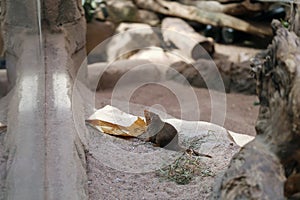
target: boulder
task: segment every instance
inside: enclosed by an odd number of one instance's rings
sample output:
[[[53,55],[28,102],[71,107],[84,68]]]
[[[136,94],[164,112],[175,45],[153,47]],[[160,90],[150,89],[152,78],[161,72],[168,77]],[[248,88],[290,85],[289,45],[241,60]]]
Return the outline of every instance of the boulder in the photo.
[[[234,63],[224,59],[208,60],[204,59],[200,59],[195,62],[189,64],[183,61],[177,62],[171,65],[171,69],[167,70],[167,79],[172,79],[182,83],[186,83],[186,81],[193,86],[201,88],[207,88],[216,90],[223,91],[222,81],[225,88],[226,93],[232,92],[236,93],[251,94],[255,94],[256,90],[256,85],[254,77],[251,75],[250,62]]]
[[[141,50],[135,54],[130,57],[129,56],[129,60],[138,60],[143,59],[148,60],[153,63],[167,67],[167,68],[173,63],[183,60],[181,56],[178,55],[176,51],[166,51],[160,48],[152,47],[153,48],[149,48]],[[192,61],[194,60],[190,59],[186,61]]]
[[[170,69],[167,72],[167,79],[172,79],[186,84],[186,81],[193,86],[201,88],[207,88],[216,90],[220,91],[224,91],[225,86],[225,91],[229,92],[230,84],[230,80],[229,76],[220,72],[216,66],[216,64],[211,60],[201,59],[192,64],[190,62],[189,64],[182,61],[172,64]]]
[[[106,89],[113,88],[118,84],[118,86],[123,86],[131,84],[142,84],[146,82],[158,81],[164,78],[161,74],[160,67],[155,64],[150,62],[147,60],[120,60],[112,63],[95,63],[91,65],[88,65],[88,73],[90,85],[90,89],[95,91],[100,89],[102,90]]]
[[[236,63],[232,65],[230,72],[231,81],[230,88],[230,92],[240,93],[249,94],[256,94],[256,82],[254,77],[251,73],[250,61],[246,61],[241,63]]]
[[[161,41],[158,36],[152,28],[148,24],[134,23],[129,24],[127,23],[121,23],[118,27],[116,31],[117,34],[111,38],[110,42],[108,43],[106,52],[107,56],[107,61],[111,62],[112,61],[121,59],[125,59],[129,57],[136,52],[144,48],[155,46],[161,46]]]

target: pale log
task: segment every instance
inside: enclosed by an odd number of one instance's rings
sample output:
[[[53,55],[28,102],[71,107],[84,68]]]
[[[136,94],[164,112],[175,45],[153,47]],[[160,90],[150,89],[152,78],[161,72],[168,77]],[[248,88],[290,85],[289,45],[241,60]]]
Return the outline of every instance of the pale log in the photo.
[[[237,16],[238,15],[242,15],[246,16],[246,15],[264,11],[270,7],[270,3],[253,3],[249,1],[251,0],[244,0],[240,2],[231,2],[227,4],[222,4],[221,2],[217,1],[195,0],[197,1],[191,0],[181,0],[180,2],[183,4],[187,5],[191,5],[196,7],[207,11],[225,13],[225,14]]]
[[[232,16],[227,15],[223,13],[214,12],[210,12],[203,9],[200,9],[194,6],[188,6],[175,2],[168,1],[162,0],[134,0],[135,4],[139,7],[145,9],[152,10],[152,11],[167,15],[178,17],[185,19],[195,21],[204,24],[209,24],[215,26],[220,26],[229,27],[240,31],[249,33],[254,34],[260,36],[268,36],[272,35],[272,30],[268,27],[258,27],[251,24],[245,21]]]

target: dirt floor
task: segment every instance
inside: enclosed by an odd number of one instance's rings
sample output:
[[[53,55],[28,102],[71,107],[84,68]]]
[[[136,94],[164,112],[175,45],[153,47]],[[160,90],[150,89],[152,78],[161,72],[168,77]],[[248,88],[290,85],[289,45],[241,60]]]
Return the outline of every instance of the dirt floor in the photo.
[[[153,106],[177,118],[187,120],[211,122],[211,99],[209,91],[207,89],[199,88],[192,88],[197,97],[198,105],[193,105],[189,103],[193,101],[192,100],[185,102],[184,107],[180,104],[176,95],[180,95],[180,92],[175,95],[174,92],[165,87],[158,84],[148,84],[138,88],[130,97],[130,102],[146,106]],[[254,105],[258,100],[256,96],[252,95],[234,94],[226,94],[226,100],[225,104],[226,108],[226,115],[224,127],[229,130],[239,133],[251,135],[255,136],[255,124],[258,113],[259,106]],[[100,108],[109,103],[114,90],[105,90],[97,93],[96,96],[96,108]],[[200,117],[189,119],[189,117],[197,106],[200,110]],[[113,99],[121,100],[125,99],[126,91],[125,94],[114,94]],[[178,84],[177,89],[181,86]]]

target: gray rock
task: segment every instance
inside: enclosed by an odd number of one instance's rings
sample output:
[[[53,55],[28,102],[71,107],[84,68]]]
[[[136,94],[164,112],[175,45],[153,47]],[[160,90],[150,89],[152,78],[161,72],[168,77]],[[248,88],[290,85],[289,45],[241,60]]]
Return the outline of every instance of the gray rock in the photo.
[[[213,60],[200,59],[193,64],[188,64],[182,61],[175,63],[171,65],[171,69],[167,73],[167,79],[172,79],[178,81],[182,83],[187,83],[187,82],[193,86],[201,88],[207,88],[216,90],[220,91],[224,91],[224,85],[227,92],[230,86],[230,80],[228,76],[220,72],[216,66]]]
[[[231,72],[230,77],[231,75],[231,80],[230,91],[232,92],[248,94],[256,94],[256,82],[254,78],[251,74],[250,60],[242,63],[233,64],[231,68]]]
[[[229,61],[221,59],[210,60],[201,59],[192,64],[189,64],[182,61],[172,64],[167,73],[167,79],[172,79],[179,82],[183,83],[187,83],[187,82],[193,86],[201,88],[207,88],[216,90],[223,91],[223,87],[222,84],[224,84],[225,90],[228,94],[230,92],[248,94],[255,94],[256,86],[255,79],[252,77],[249,62],[238,63],[236,64]]]

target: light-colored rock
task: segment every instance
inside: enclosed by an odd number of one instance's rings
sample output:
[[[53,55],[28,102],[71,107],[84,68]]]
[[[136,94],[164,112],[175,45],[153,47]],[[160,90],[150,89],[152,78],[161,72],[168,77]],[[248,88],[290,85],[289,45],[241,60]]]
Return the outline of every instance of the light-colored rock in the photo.
[[[141,84],[144,82],[158,81],[164,79],[164,75],[162,71],[160,66],[154,63],[152,63],[147,60],[121,60],[111,63],[95,63],[88,66],[88,72],[90,85],[90,89],[94,91],[100,89],[104,89],[117,87],[121,87],[126,85],[135,84]]]
[[[209,59],[214,52],[214,42],[212,38],[207,38],[203,36],[198,33],[188,24],[183,20],[179,18],[173,18],[169,17],[162,21],[162,25],[163,38],[166,43],[170,43],[175,45],[179,49],[183,55],[190,57],[196,60],[202,58]]]
[[[243,62],[252,57],[253,57],[263,49],[256,49],[248,47],[240,46],[224,45],[226,44],[215,43],[215,50],[217,54],[222,54],[228,56],[228,60],[231,62],[236,63]],[[248,56],[243,56],[246,54]]]
[[[138,21],[141,22],[148,24],[152,26],[157,26],[160,22],[160,20],[156,13],[155,13],[151,11],[140,9],[138,11]]]
[[[93,91],[101,89],[113,88],[120,79],[122,78],[123,84],[141,83],[141,82],[166,80],[166,74],[171,64],[178,62],[183,60],[187,62],[195,61],[189,58],[183,58],[177,50],[165,51],[160,48],[153,47],[151,48],[143,49],[132,56],[126,60],[118,60],[112,63],[106,62],[95,63],[88,65],[88,77],[90,89]],[[122,76],[126,75],[126,79]]]
[[[129,57],[136,52],[144,48],[154,46],[161,46],[161,42],[159,38],[152,28],[148,24],[133,23],[129,24],[125,23],[121,23],[118,27],[116,31],[117,34],[113,36],[107,46],[107,61],[111,62],[112,61],[121,59],[125,59]]]
[[[136,60],[143,59],[148,60],[153,63],[167,67],[168,67],[173,63],[180,61],[184,59],[180,54],[177,54],[180,52],[174,51],[166,51],[160,48],[159,48],[151,47],[153,48],[149,48],[141,50],[135,54],[130,57],[129,60]],[[185,58],[186,61],[193,61],[193,60],[189,58]]]

